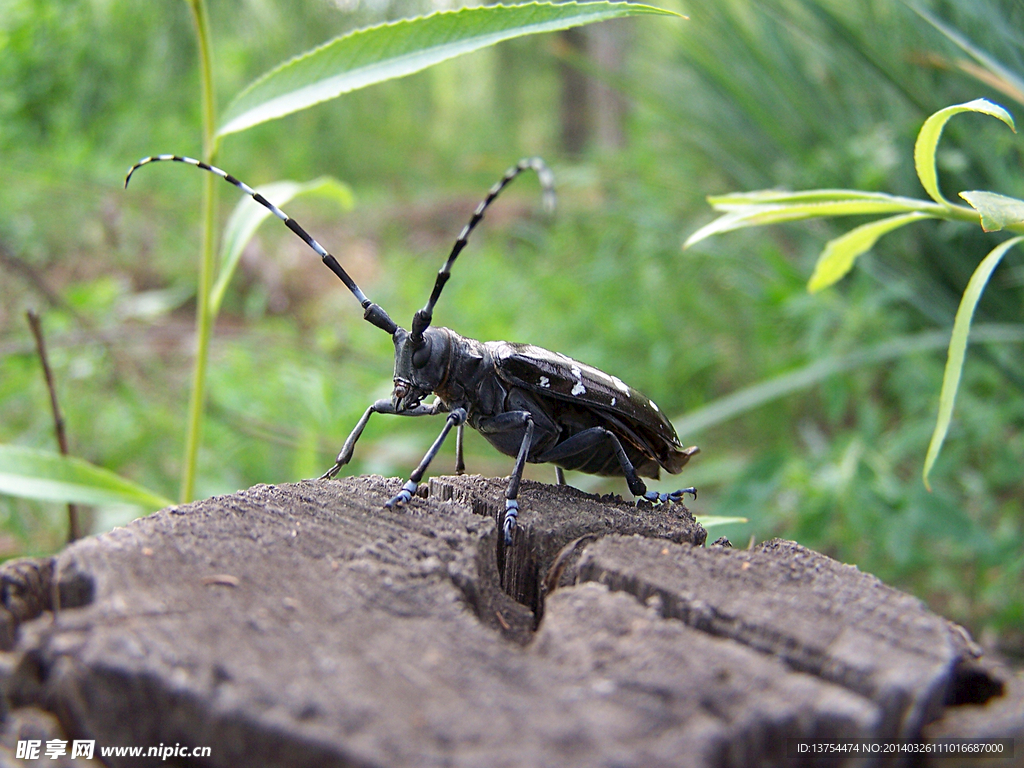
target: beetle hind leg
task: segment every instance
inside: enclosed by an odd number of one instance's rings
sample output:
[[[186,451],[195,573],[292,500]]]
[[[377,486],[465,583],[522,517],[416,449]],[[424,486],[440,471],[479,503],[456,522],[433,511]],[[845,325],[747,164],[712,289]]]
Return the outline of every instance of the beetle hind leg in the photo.
[[[538,457],[538,461],[551,462],[569,459],[573,457],[592,455],[604,445],[611,445],[614,455],[622,470],[631,493],[638,499],[643,499],[653,502],[681,502],[684,494],[689,493],[696,499],[696,489],[692,487],[677,490],[670,493],[659,493],[655,491],[649,491],[639,475],[617,436],[611,431],[603,427],[592,427],[576,434]]]
[[[553,462],[566,460],[576,457],[586,457],[595,453],[609,443],[622,470],[631,493],[638,497],[646,497],[647,487],[637,474],[634,466],[614,433],[603,427],[592,427],[576,434],[536,458],[539,462]]]
[[[656,491],[647,491],[642,498],[652,502],[659,502],[663,503],[667,502],[682,503],[684,494],[690,494],[694,500],[697,498],[697,490],[693,486],[681,489],[668,493],[659,493]]]

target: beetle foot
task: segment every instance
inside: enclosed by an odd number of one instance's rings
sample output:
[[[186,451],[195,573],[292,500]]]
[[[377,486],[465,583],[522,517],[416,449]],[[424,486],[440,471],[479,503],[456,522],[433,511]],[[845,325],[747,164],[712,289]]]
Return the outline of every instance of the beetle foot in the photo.
[[[668,493],[659,493],[655,491],[648,491],[641,497],[652,502],[659,502],[663,503],[670,502],[678,503],[682,501],[684,494],[691,494],[695,500],[697,496],[697,490],[693,487],[681,489]]]
[[[330,468],[318,478],[319,480],[332,479],[337,475],[341,468],[342,464],[338,463],[334,463],[336,464]]]
[[[411,480],[404,484],[401,490],[395,496],[385,503],[385,507],[390,509],[396,506],[401,506],[410,501],[412,497],[416,492],[419,484]]]
[[[682,502],[684,494],[690,494],[695,501],[697,497],[697,492],[696,488],[691,486],[683,489],[679,489],[668,494],[670,500],[674,502]]]
[[[512,531],[516,528],[518,515],[519,506],[517,501],[509,498],[506,502],[505,516],[503,526],[505,546],[511,546],[512,542]]]
[[[321,480],[334,478],[346,464],[348,464],[352,457],[352,452],[350,448],[343,448],[341,452],[339,453],[333,466],[317,479]]]

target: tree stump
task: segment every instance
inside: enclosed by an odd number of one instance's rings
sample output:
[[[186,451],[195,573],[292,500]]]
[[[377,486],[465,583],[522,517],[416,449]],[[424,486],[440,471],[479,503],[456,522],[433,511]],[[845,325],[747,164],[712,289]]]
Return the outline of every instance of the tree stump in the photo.
[[[99,746],[209,745],[206,758],[103,758],[109,765],[300,766],[701,766],[815,765],[786,757],[787,739],[858,738],[1016,737],[1018,757],[1024,752],[1024,683],[1009,668],[983,656],[964,630],[875,578],[788,541],[773,540],[749,550],[704,546],[705,532],[682,506],[629,503],[564,487],[523,482],[520,522],[511,548],[499,536],[504,482],[476,477],[434,478],[404,510],[382,508],[401,480],[363,477],[262,487],[162,511],[110,532],[77,542],[53,558],[11,562],[1,568],[0,641],[3,645],[4,747],[40,731],[62,739],[94,739]],[[0,765],[26,765],[2,755]]]

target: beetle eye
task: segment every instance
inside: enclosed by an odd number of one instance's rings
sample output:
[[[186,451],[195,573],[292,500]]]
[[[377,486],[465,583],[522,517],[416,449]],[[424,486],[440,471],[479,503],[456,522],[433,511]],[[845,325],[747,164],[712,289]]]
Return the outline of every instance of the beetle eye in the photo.
[[[430,358],[430,344],[427,342],[413,353],[412,361],[415,368],[423,368],[428,362]]]

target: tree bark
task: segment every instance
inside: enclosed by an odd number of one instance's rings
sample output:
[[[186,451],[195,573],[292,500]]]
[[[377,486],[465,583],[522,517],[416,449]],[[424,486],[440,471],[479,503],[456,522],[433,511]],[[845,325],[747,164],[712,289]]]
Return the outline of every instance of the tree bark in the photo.
[[[787,738],[927,739],[939,736],[1015,737],[1024,749],[1024,684],[1010,669],[982,655],[965,631],[871,576],[790,542],[774,540],[749,550],[704,546],[705,532],[681,505],[637,505],[564,487],[523,482],[520,521],[512,547],[505,547],[495,519],[503,508],[503,481],[476,477],[434,478],[404,510],[382,508],[401,480],[366,477],[261,487],[162,511],[114,531],[77,542],[53,558],[8,563],[1,568],[4,717],[3,747],[41,731],[62,739],[94,739],[99,747],[175,745],[211,747],[205,758],[103,758],[109,765],[296,766],[716,766],[815,765],[786,759]]]

